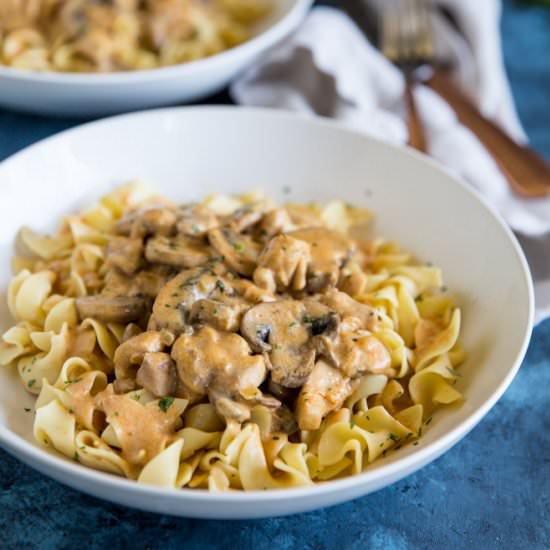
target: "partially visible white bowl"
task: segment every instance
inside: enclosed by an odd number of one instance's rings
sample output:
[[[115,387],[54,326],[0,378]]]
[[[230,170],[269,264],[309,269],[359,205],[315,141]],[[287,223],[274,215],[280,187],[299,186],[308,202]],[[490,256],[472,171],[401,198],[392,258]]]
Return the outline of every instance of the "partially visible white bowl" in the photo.
[[[516,239],[500,218],[472,191],[427,158],[408,150],[388,145],[326,121],[261,110],[229,108],[180,108],[133,114],[85,125],[34,145],[0,165],[0,195],[3,199],[0,221],[0,289],[6,291],[14,236],[21,225],[28,224],[39,230],[52,230],[63,214],[88,205],[112,187],[137,176],[157,186],[160,192],[181,201],[196,200],[211,192],[232,193],[260,187],[277,200],[322,201],[337,198],[375,210],[374,234],[398,240],[422,259],[442,267],[445,281],[463,311],[462,341],[469,354],[458,386],[466,397],[461,407],[439,410],[417,446],[407,446],[370,466],[364,474],[303,489],[221,494],[186,489],[177,491],[158,489],[91,470],[38,447],[32,436],[32,414],[23,411],[33,403],[12,369],[0,368],[0,445],[26,463],[57,480],[101,498],[150,511],[205,518],[247,518],[294,513],[333,504],[372,492],[405,476],[438,457],[469,432],[490,409],[511,382],[526,351],[532,327],[533,293],[529,271]],[[0,331],[11,325],[3,293],[0,297]]]
[[[295,30],[306,14],[314,0],[274,0],[274,11],[255,28],[255,36],[241,45],[211,57],[184,64],[148,70],[103,74],[80,74],[28,71],[0,65],[0,107],[45,115],[81,117],[94,117],[177,103],[188,102],[205,97],[222,89],[239,73],[270,48]]]

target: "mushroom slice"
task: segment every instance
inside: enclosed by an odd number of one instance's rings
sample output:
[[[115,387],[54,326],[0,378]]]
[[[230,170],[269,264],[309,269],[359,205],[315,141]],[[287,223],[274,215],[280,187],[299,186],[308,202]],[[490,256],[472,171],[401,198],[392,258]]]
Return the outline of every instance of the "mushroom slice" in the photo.
[[[174,362],[171,358],[169,354],[161,352],[146,352],[142,362],[137,372],[136,381],[139,386],[143,387],[157,397],[173,396],[177,389],[178,377]]]
[[[129,339],[123,343],[116,349],[114,357],[115,375],[117,381],[134,380],[138,369],[144,359],[145,354],[149,352],[161,352],[169,342],[166,335],[162,333],[154,331],[146,331]]]
[[[259,355],[251,355],[251,350],[245,339],[235,333],[221,332],[209,327],[205,327],[192,334],[183,334],[174,343],[171,354],[176,363],[178,374],[183,384],[193,392],[200,395],[207,395],[221,415],[242,422],[250,418],[250,405],[255,405],[262,395],[258,387],[264,381],[266,374],[264,359]]]
[[[311,292],[321,292],[337,284],[339,277],[339,271],[343,264],[351,257],[355,250],[355,243],[341,233],[322,227],[309,227],[311,228],[300,229],[287,234],[294,238],[303,241],[310,245],[311,260],[309,264],[307,290]]]
[[[127,323],[138,320],[145,314],[146,306],[146,302],[145,298],[137,296],[115,296],[100,294],[96,295],[76,298],[76,307],[80,319],[92,318],[105,323]]]
[[[107,249],[107,261],[110,266],[118,268],[127,275],[132,275],[137,271],[140,265],[143,251],[143,245],[142,240],[138,238],[120,237],[113,237],[109,242]]]
[[[332,324],[330,312],[326,307],[320,304],[314,304],[315,312],[324,314],[313,317],[304,303],[293,300],[282,300],[274,302],[268,302],[257,305],[248,310],[243,317],[241,324],[241,332],[250,344],[254,351],[265,352],[273,382],[289,388],[293,388],[301,386],[307,378],[314,365],[315,357],[315,350],[311,340],[312,336],[321,333]]]
[[[309,262],[311,258],[310,253],[310,246],[307,242],[296,239],[288,235],[279,235],[270,240],[258,258],[258,267],[254,270],[253,278],[256,285],[272,292],[285,290],[289,288],[296,291],[305,289],[306,283],[306,276]]]
[[[252,276],[257,263],[260,247],[250,236],[240,234],[227,227],[211,229],[208,233],[209,241],[211,245],[224,259],[226,264],[234,271],[239,274],[246,276]]]
[[[200,239],[192,237],[183,236],[171,237],[158,236],[149,239],[146,244],[145,253],[146,258],[149,262],[165,264],[176,267],[190,268],[200,266],[206,263],[210,257],[208,246]]]
[[[319,297],[319,301],[323,304],[339,314],[342,318],[353,317],[359,320],[361,328],[372,331],[378,326],[377,316],[375,310],[368,305],[359,302],[344,292],[339,291],[335,289],[332,289]]]
[[[300,430],[318,430],[324,417],[331,412],[340,408],[346,399],[352,392],[356,383],[351,381],[341,371],[336,369],[323,360],[318,360],[302,388],[296,402],[295,413]]]
[[[215,270],[219,271],[219,265],[213,268],[207,267],[196,268],[183,271],[166,283],[157,296],[153,305],[153,312],[149,322],[149,327],[157,329],[165,328],[176,334],[182,333],[189,321],[188,317],[190,308],[195,301],[208,297],[215,287],[218,276]]]
[[[209,230],[219,226],[219,221],[217,216],[211,209],[199,204],[193,205],[185,205],[179,208],[177,212],[179,218],[176,227],[178,234],[189,236],[200,237],[204,236]]]

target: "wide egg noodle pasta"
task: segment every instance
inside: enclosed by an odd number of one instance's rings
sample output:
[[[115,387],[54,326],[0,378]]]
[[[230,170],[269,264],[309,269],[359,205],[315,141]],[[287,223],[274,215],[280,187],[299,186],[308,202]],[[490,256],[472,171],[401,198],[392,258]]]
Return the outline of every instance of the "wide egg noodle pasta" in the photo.
[[[318,430],[296,433],[296,437],[275,431],[272,414],[266,406],[255,406],[250,422],[224,421],[210,401],[188,405],[187,400],[170,398],[167,404],[143,388],[116,394],[111,385],[115,352],[124,339],[126,326],[89,318],[79,321],[74,298],[97,293],[95,286],[104,284],[109,233],[124,214],[149,205],[169,204],[146,187],[134,182],[116,190],[81,215],[71,215],[64,219],[57,235],[44,237],[24,228],[19,236],[24,248],[19,269],[8,289],[8,306],[17,324],[1,335],[0,364],[15,365],[27,390],[37,395],[34,431],[36,439],[86,466],[150,484],[170,488],[207,488],[212,491],[260,490],[309,485],[360,472],[392,450],[418,437],[436,407],[458,402],[463,398],[454,386],[460,374],[455,369],[466,357],[459,340],[461,312],[442,288],[441,272],[437,267],[414,264],[411,254],[401,251],[397,243],[376,239],[361,246],[366,262],[355,261],[343,267],[339,285],[359,302],[373,307],[377,318],[376,327],[364,333],[374,336],[389,352],[393,374],[367,374],[358,379],[341,408],[326,416]],[[369,220],[371,214],[336,201],[324,205],[293,205],[295,214],[319,220],[335,230],[350,231]],[[219,215],[229,216],[243,207],[259,203],[276,206],[257,191],[236,198],[213,194],[202,203]],[[129,433],[130,420],[157,440],[140,453],[138,444]],[[170,425],[154,424],[170,415]]]

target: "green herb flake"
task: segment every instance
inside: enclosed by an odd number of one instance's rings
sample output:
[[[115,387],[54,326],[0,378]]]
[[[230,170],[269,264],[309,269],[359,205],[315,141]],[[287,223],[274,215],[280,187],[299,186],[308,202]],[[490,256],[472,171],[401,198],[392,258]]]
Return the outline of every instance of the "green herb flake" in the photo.
[[[117,417],[119,416],[119,412],[117,411],[116,410],[113,414],[113,416]]]
[[[131,395],[131,398],[137,401],[141,400],[140,399],[140,394],[139,394],[136,392]]]
[[[180,296],[181,295],[177,292],[175,292],[171,294],[171,297],[176,298]]]
[[[415,298],[415,302],[420,303],[424,300],[422,299],[424,299],[422,294],[420,294]]]
[[[238,252],[240,253],[244,251],[245,249],[245,245],[242,243],[239,242],[234,244],[234,249]]]
[[[29,388],[34,386],[36,382],[36,380],[34,379],[32,379],[28,381],[27,385]]]
[[[400,440],[400,437],[395,434],[391,433],[390,433],[388,437],[393,441],[396,442]]]
[[[314,318],[307,314],[305,314],[302,319],[303,323],[307,324],[311,324],[314,322]]]
[[[298,323],[296,321],[292,321],[294,322],[289,323],[288,328],[291,328],[297,325]]]
[[[173,403],[175,398],[173,397],[165,397],[161,399],[160,399],[158,403],[159,407],[163,412],[167,412],[167,411]]]
[[[219,311],[219,309],[217,308],[215,308],[212,313],[214,314],[212,315],[218,315]]]
[[[225,289],[225,285],[223,281],[218,279],[216,282],[216,287],[219,291],[223,293]]]
[[[431,423],[432,419],[432,417],[430,417],[425,421],[425,425],[429,425]]]
[[[74,461],[79,462],[79,457],[77,452],[75,451],[73,458]]]
[[[196,224],[192,224],[191,229],[192,232],[195,233],[199,233],[200,231],[200,227]]]
[[[452,376],[457,377],[462,377],[462,374],[458,372],[458,371],[451,367],[449,367],[447,366],[446,368]]]
[[[416,441],[413,443],[413,446],[417,446],[419,443],[420,442]]]
[[[356,425],[355,421],[351,420],[349,424],[350,425],[350,429],[353,429]]]

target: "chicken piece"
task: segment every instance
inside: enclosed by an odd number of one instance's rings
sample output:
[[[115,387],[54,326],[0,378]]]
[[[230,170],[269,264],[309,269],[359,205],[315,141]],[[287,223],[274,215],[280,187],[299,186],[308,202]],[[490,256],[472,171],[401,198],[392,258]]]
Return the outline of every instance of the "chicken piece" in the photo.
[[[160,352],[170,343],[166,335],[160,332],[150,331],[146,331],[129,339],[120,345],[116,350],[114,355],[115,375],[118,384],[116,388],[118,392],[122,384],[126,388],[130,381],[134,382],[138,368],[142,364],[145,354],[151,352]]]
[[[138,269],[140,265],[143,251],[143,244],[141,239],[124,237],[113,237],[110,241],[107,250],[107,263],[112,267],[117,268],[127,275],[133,275]]]
[[[223,224],[228,226],[237,233],[241,233],[257,223],[261,220],[265,213],[271,210],[271,204],[264,200],[260,200],[253,203],[247,204],[239,208],[229,215]]]
[[[182,383],[193,392],[200,395],[207,395],[221,416],[243,422],[250,418],[250,407],[258,403],[263,396],[258,387],[264,381],[266,374],[264,359],[259,355],[252,355],[248,343],[238,334],[217,331],[210,327],[205,327],[192,334],[183,334],[174,343],[171,354],[176,363],[178,374]]]
[[[243,314],[251,305],[244,300],[237,298],[228,303],[217,300],[207,299],[200,299],[193,303],[190,312],[190,323],[207,324],[219,330],[234,332],[239,330],[241,319]]]
[[[176,267],[190,268],[200,266],[206,263],[210,258],[209,247],[199,238],[183,236],[169,237],[158,236],[151,238],[147,241],[145,252],[146,259],[152,263],[158,263],[165,264]]]
[[[315,342],[318,353],[324,357],[332,366],[339,369],[346,377],[357,378],[367,373],[382,374],[392,377],[396,374],[395,369],[391,368],[391,355],[380,340],[365,331],[356,330],[355,322],[350,323],[346,320],[339,324],[337,330],[331,333],[319,335]],[[353,321],[356,319],[348,318]]]
[[[259,224],[259,234],[266,239],[270,239],[277,235],[295,230],[296,226],[292,221],[289,214],[285,208],[277,208],[266,213],[262,218]]]
[[[139,210],[128,215],[117,223],[115,227],[115,232],[120,235],[127,236],[134,238],[143,238],[152,235],[170,236],[175,233],[177,218],[175,211],[167,207],[150,207],[150,208]]]
[[[280,235],[270,240],[258,258],[258,266],[254,272],[253,277],[255,284],[273,293],[277,291],[281,292],[287,289],[296,291],[303,290],[306,285],[306,274],[311,257],[309,244],[304,241],[295,239],[288,235]]]
[[[169,354],[161,352],[146,352],[142,362],[137,372],[136,379],[137,385],[143,387],[157,397],[173,396],[177,389],[178,378],[175,365]]]
[[[198,204],[196,205],[187,205],[179,208],[177,212],[178,216],[178,220],[176,228],[178,234],[187,236],[198,237],[203,237],[211,229],[218,227],[219,223],[217,215],[213,211],[202,205]]]
[[[246,312],[241,323],[241,332],[256,352],[264,352],[268,367],[271,371],[271,377],[274,382],[288,388],[294,388],[302,385],[313,368],[315,359],[315,352],[312,337],[332,327],[337,320],[328,308],[317,302],[311,301],[306,304],[295,300],[282,300],[274,302],[268,302],[257,305]]]
[[[341,233],[321,227],[311,227],[290,232],[288,235],[309,244],[311,257],[307,277],[307,290],[311,292],[321,292],[336,285],[339,279],[339,270],[355,251],[355,243]]]
[[[318,360],[301,390],[296,403],[295,410],[296,419],[301,430],[318,430],[324,417],[331,412],[340,408],[346,399],[353,391],[355,384],[340,371],[332,367],[323,360]]]
[[[332,289],[319,297],[319,301],[323,304],[339,314],[341,318],[353,317],[359,320],[360,327],[371,331],[375,330],[378,324],[378,320],[375,310],[369,305],[360,303],[344,292],[339,291],[335,289]]]
[[[146,308],[146,301],[143,297],[135,296],[114,296],[98,294],[98,295],[79,297],[75,299],[76,307],[80,320],[91,318],[106,323],[121,323],[123,324],[138,320],[144,315]]]

